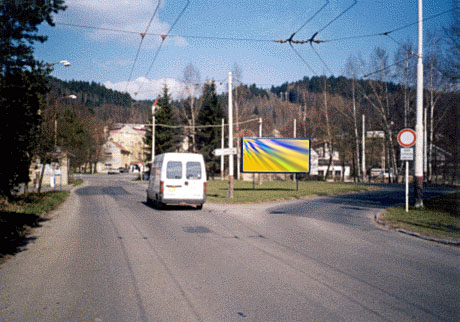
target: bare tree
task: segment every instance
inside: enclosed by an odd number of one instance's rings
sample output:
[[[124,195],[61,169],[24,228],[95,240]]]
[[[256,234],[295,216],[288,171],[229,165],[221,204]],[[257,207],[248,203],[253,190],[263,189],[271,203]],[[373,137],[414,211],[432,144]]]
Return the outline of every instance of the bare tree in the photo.
[[[191,126],[188,135],[191,139],[191,151],[196,153],[196,133],[195,128],[198,111],[196,100],[200,90],[201,86],[200,81],[201,77],[199,72],[190,62],[184,69],[183,80],[185,84],[185,93],[186,99],[185,104],[182,105],[182,114],[186,119],[189,126]]]
[[[435,128],[434,124],[435,118],[435,109],[439,100],[445,92],[448,86],[448,81],[442,71],[441,63],[444,59],[441,50],[442,46],[441,45],[442,40],[436,32],[429,32],[427,36],[427,44],[424,59],[426,78],[425,76],[428,99],[426,100],[428,104],[427,108],[429,113],[429,119],[426,121],[430,123],[425,125],[425,129],[428,130],[429,136],[428,145],[428,181],[432,182],[433,164],[433,151],[435,132]],[[437,122],[438,124],[446,115],[447,109],[439,116]]]
[[[353,126],[354,130],[355,148],[356,157],[355,168],[355,172],[358,177],[361,177],[360,172],[360,152],[358,126],[357,116],[356,99],[356,80],[357,76],[358,64],[355,57],[351,56],[348,59],[346,66],[346,70],[349,77],[351,77],[352,105]],[[362,173],[363,177],[366,174]]]
[[[390,104],[390,94],[388,89],[388,85],[390,80],[390,71],[388,62],[389,58],[386,50],[380,47],[377,47],[372,54],[369,66],[373,71],[371,79],[367,82],[370,88],[370,93],[367,93],[366,90],[362,89],[361,93],[366,100],[373,108],[381,118],[381,124],[385,133],[385,141],[389,155],[390,163],[395,172],[397,177],[399,173],[397,166],[395,149],[394,130],[394,123],[392,119],[394,116],[391,109],[392,104]]]
[[[235,87],[234,104],[235,108],[236,134],[235,138],[237,141],[237,180],[241,179],[240,178],[240,148],[239,125],[239,111],[240,101],[238,93],[238,88],[242,81],[242,71],[239,65],[235,62],[232,69],[232,76],[235,81],[236,86]]]
[[[407,41],[402,44],[399,47],[396,51],[394,56],[394,60],[396,65],[395,75],[394,76],[397,82],[404,84],[404,127],[409,127],[410,103],[411,92],[411,88],[413,88],[414,82],[416,78],[416,62],[413,45],[410,41]]]

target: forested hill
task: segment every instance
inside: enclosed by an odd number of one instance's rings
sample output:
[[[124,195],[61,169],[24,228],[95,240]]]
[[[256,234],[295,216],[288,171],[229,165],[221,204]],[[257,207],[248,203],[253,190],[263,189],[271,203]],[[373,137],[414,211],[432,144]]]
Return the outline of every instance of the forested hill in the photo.
[[[350,94],[351,80],[343,76],[336,77],[332,76],[326,78],[323,76],[315,76],[311,78],[306,76],[301,80],[290,83],[286,82],[279,86],[272,86],[270,90],[273,93],[284,100],[294,103],[305,103],[305,98],[304,96],[307,92],[312,93],[320,93],[324,92],[325,80],[327,85],[327,92],[334,95],[347,96]],[[361,79],[356,81],[359,87],[367,93],[371,91],[368,80]],[[401,90],[401,86],[387,81],[385,84],[389,93],[393,93]]]
[[[50,95],[55,98],[67,96],[71,94],[76,95],[79,103],[88,107],[97,107],[108,104],[109,105],[116,105],[126,107],[130,107],[133,100],[129,94],[109,89],[102,85],[95,82],[78,81],[74,80],[70,81],[65,81],[55,78],[51,78],[49,84],[51,90]]]

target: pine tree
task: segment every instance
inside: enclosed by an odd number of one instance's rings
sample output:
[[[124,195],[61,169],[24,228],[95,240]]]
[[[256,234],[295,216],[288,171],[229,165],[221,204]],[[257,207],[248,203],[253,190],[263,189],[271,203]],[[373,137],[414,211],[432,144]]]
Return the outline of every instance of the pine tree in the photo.
[[[29,179],[29,170],[32,159],[38,147],[45,153],[45,144],[39,140],[40,123],[42,119],[40,113],[44,107],[42,99],[48,91],[46,84],[51,69],[42,62],[37,61],[33,56],[34,42],[44,42],[46,37],[37,34],[38,26],[44,21],[53,26],[52,14],[65,9],[63,1],[57,0],[38,4],[34,1],[0,1],[0,119],[2,123],[0,127],[0,143],[5,157],[0,174],[0,194],[10,196],[12,188],[21,183],[27,183]]]
[[[221,127],[203,127],[197,129],[197,148],[203,155],[206,162],[208,175],[212,175],[213,177],[218,173],[219,169],[220,159],[216,158],[212,153],[213,150],[219,147],[221,140]],[[224,112],[219,102],[214,81],[204,85],[202,102],[198,117],[198,125],[217,125],[221,124],[221,120],[224,116]]]
[[[164,125],[172,126],[177,125],[175,116],[172,109],[171,100],[167,86],[164,86],[162,96],[157,99],[157,108],[155,111],[155,155],[156,155],[168,152],[173,152],[177,150],[180,138],[177,129],[161,126]],[[146,160],[151,160],[152,140],[152,130],[151,123],[147,127],[146,136],[144,139]]]

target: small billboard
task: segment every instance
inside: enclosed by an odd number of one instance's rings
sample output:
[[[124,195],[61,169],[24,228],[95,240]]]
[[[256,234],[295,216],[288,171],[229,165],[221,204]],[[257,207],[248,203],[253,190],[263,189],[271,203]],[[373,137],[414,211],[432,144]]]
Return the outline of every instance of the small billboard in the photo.
[[[241,141],[242,152],[241,165],[242,172],[286,173],[308,173],[310,170],[310,139],[304,138],[259,138],[243,137]]]

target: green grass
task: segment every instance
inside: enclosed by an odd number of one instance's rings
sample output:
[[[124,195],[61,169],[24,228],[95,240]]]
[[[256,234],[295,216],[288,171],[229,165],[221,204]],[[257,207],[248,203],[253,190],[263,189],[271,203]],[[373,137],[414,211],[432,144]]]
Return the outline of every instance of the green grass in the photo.
[[[460,241],[460,190],[459,192],[441,196],[428,200],[424,201],[425,209],[421,210],[411,209],[406,214],[404,206],[388,209],[381,218],[386,224],[393,228],[401,228],[420,233],[424,235],[440,238],[445,238]]]
[[[69,181],[69,185],[70,184],[75,187],[80,185],[83,184],[84,181],[81,179],[72,179]]]
[[[292,181],[265,181],[260,185],[256,182],[254,191],[253,189],[253,183],[245,181],[234,181],[234,199],[228,199],[228,181],[214,181],[210,180],[207,184],[207,202],[222,203],[259,203],[269,201],[290,200],[299,199],[312,196],[318,196],[367,191],[376,189],[375,187],[357,184],[339,183],[330,183],[314,181],[299,181],[299,191],[296,190],[296,183]]]
[[[42,193],[31,193],[24,195],[14,196],[8,200],[4,199],[0,200],[0,258],[5,255],[10,254],[14,254],[20,246],[26,239],[27,233],[31,227],[38,226],[44,214],[55,208],[64,201],[71,192],[65,191],[50,191]]]

